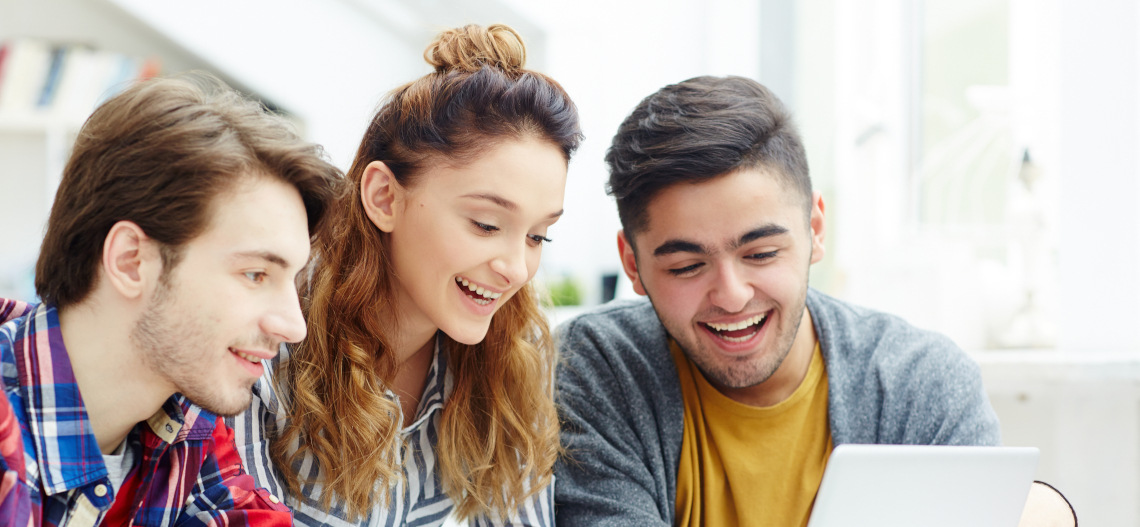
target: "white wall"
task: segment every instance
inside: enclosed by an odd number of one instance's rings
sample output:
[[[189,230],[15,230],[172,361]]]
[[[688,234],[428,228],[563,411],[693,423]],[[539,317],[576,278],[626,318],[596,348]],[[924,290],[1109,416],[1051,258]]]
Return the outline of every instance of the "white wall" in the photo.
[[[179,45],[194,52],[217,69],[228,73],[304,121],[306,138],[323,145],[339,167],[347,168],[375,107],[385,92],[429,70],[420,55],[427,42],[408,42],[354,5],[344,2],[310,0],[242,1],[204,0],[190,3],[167,0],[111,0]]]
[[[1137,3],[1130,0],[1060,0],[1060,130],[1059,167],[1060,171],[1059,230],[1060,309],[1059,346],[1076,350],[1140,350],[1140,334],[1136,330],[1140,317],[1140,176],[1137,154],[1140,143],[1138,103],[1138,24]]]
[[[619,124],[642,99],[664,86],[700,75],[739,75],[757,78],[759,71],[759,2],[744,0],[715,0],[707,2],[630,0],[626,1],[586,0],[569,5],[555,0],[507,0],[510,5],[542,27],[549,37],[546,72],[561,83],[578,106],[586,139],[571,164],[563,218],[550,231],[554,242],[544,249],[543,268],[549,274],[574,273],[585,283],[587,302],[596,302],[600,294],[600,273],[621,273],[616,250],[616,234],[620,227],[614,203],[604,192],[608,174],[602,159]]]

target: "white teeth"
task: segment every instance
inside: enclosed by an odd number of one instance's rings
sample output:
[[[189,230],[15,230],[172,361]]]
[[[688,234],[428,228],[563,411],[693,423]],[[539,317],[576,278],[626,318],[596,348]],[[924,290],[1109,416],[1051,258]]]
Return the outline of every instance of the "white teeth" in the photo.
[[[475,299],[476,302],[485,305],[492,300],[500,298],[503,293],[497,293],[479,286],[461,277],[456,277],[456,282],[467,288],[469,290],[481,296],[486,300]]]
[[[250,362],[255,363],[259,363],[263,360],[259,357],[253,356],[234,350],[234,353],[240,357]]]
[[[765,319],[766,315],[761,314],[739,322],[726,324],[706,323],[711,328],[718,331],[733,331],[746,328],[759,323]],[[729,337],[721,337],[737,342],[742,340],[734,340]]]

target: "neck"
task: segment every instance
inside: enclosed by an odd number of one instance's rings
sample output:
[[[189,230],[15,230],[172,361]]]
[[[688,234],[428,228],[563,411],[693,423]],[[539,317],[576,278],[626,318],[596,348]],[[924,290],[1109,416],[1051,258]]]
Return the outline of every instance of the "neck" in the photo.
[[[393,351],[396,358],[397,365],[402,365],[425,350],[431,348],[438,328],[428,321],[401,321],[403,323],[398,335],[393,344]]]
[[[396,375],[389,388],[399,395],[404,425],[412,423],[425,387],[433,356],[434,344],[434,337],[438,328],[425,317],[409,317],[401,321],[401,327],[393,349],[397,363]]]
[[[92,300],[59,311],[60,329],[77,383],[100,450],[105,454],[112,453],[138,423],[151,417],[174,392],[170,385],[153,373],[131,343],[130,334],[132,324],[125,320],[110,320],[106,313],[124,312],[107,306],[94,306]]]
[[[396,338],[390,342],[397,366],[401,366],[419,352],[423,351],[433,339],[439,327],[424,314],[406,292],[401,284],[397,283],[395,290],[397,308],[401,314],[398,325]]]
[[[718,386],[718,389],[728,397],[740,403],[758,407],[770,407],[788,399],[803,382],[811,364],[817,342],[817,338],[809,311],[805,306],[798,330],[788,353],[776,371],[765,381],[757,385],[738,389],[731,389]]]

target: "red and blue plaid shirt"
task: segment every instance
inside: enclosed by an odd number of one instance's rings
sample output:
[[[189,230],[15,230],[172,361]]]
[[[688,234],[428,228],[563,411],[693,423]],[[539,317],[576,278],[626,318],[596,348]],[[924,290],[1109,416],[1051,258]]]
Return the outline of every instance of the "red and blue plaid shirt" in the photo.
[[[137,461],[117,494],[132,498],[131,502],[115,504],[116,494],[112,486],[64,346],[56,308],[0,299],[0,361],[5,398],[0,398],[0,527],[14,526],[93,527],[107,519],[113,503],[128,525],[165,526],[197,526],[292,525],[290,510],[265,490],[256,488],[252,478],[243,471],[230,429],[217,417],[176,394],[150,419],[137,425],[126,440]]]

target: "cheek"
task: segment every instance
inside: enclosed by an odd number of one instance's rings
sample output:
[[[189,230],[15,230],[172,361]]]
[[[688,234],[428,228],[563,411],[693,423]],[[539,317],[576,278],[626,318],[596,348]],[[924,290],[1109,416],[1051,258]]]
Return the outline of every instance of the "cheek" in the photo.
[[[527,276],[527,282],[534,278],[537,272],[541,259],[541,246],[534,248],[528,247],[528,251],[526,256]]]
[[[447,236],[442,226],[435,222],[425,221],[409,221],[403,225],[404,229],[394,232],[390,235],[392,258],[397,276],[409,279],[414,276],[424,276],[455,258],[455,255],[463,252],[462,243],[462,236]]]
[[[687,325],[694,316],[698,308],[704,304],[703,299],[708,290],[703,280],[681,280],[671,277],[658,277],[647,289],[650,294],[657,309],[676,324]]]
[[[806,268],[799,272],[791,262],[768,266],[758,269],[753,275],[752,281],[763,294],[778,302],[787,302],[798,298],[807,281]]]

